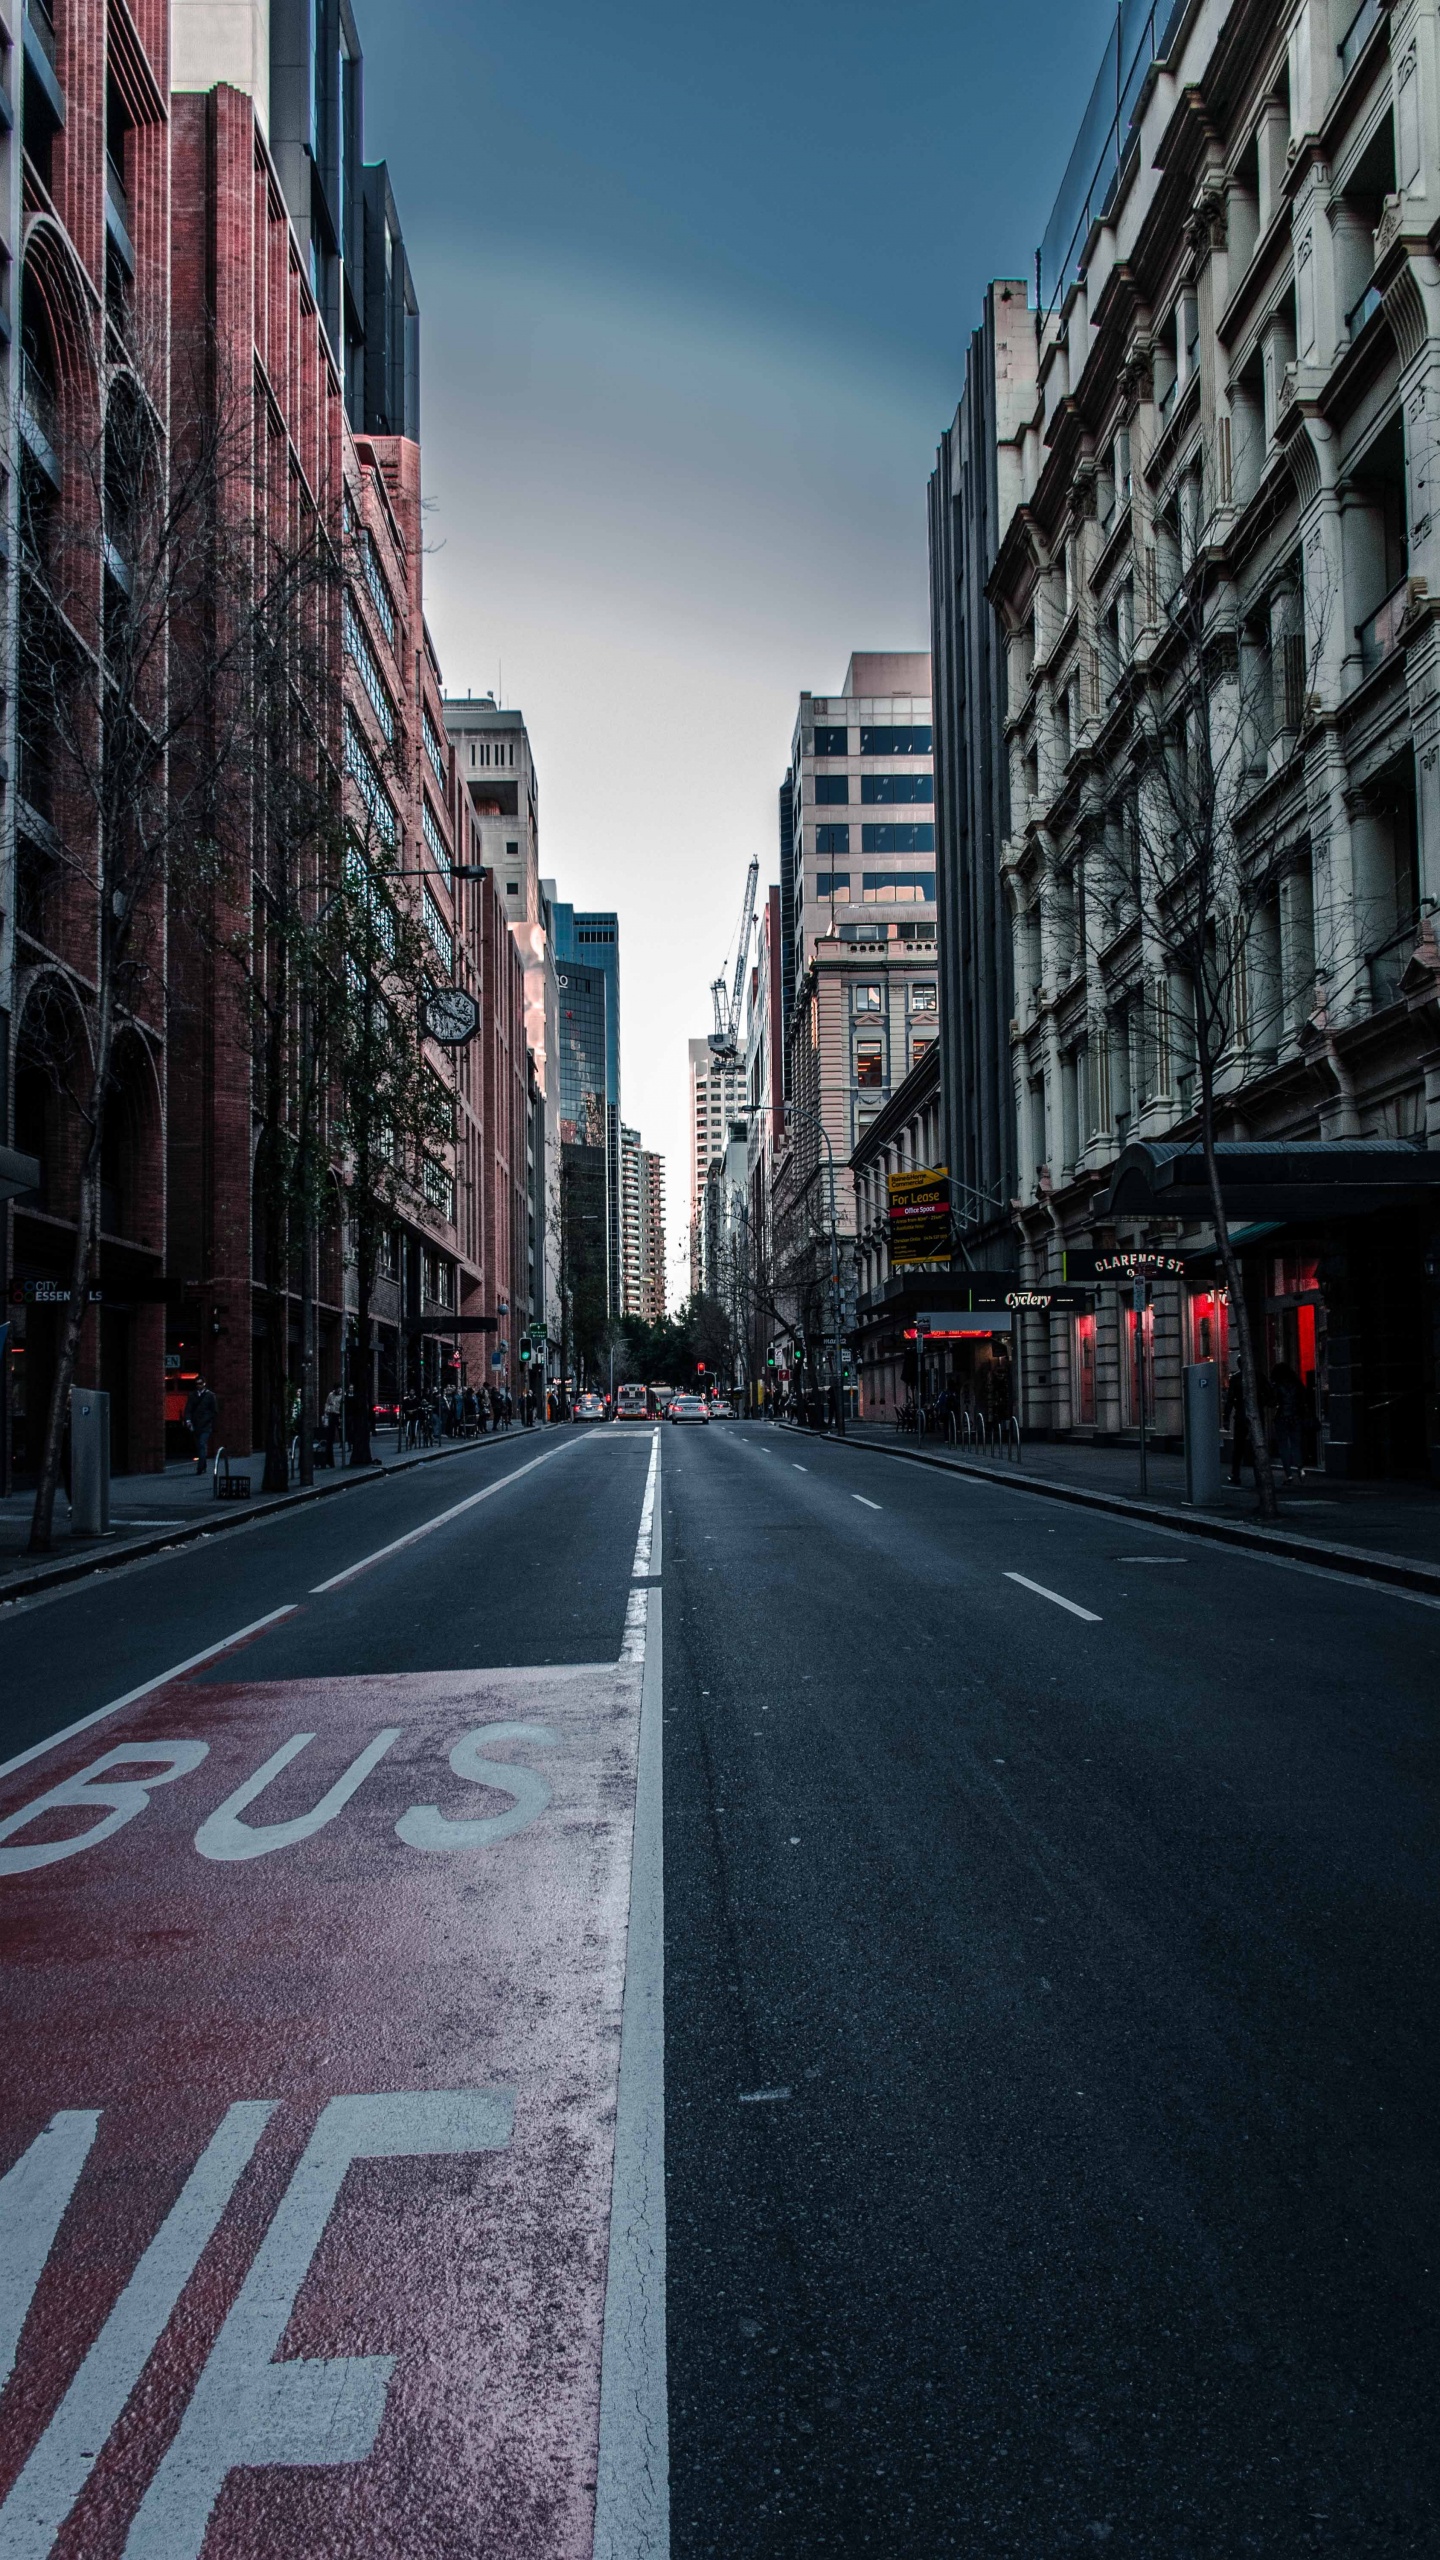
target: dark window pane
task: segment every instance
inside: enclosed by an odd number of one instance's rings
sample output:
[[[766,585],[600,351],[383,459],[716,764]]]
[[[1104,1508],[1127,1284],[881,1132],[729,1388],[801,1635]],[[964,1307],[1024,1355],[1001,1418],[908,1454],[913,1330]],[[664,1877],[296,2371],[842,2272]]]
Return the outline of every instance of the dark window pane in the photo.
[[[850,830],[848,824],[831,824],[818,825],[816,832],[816,852],[822,854],[848,854],[850,850]]]
[[[933,729],[927,726],[900,728],[862,728],[860,752],[865,755],[931,754],[933,747]]]
[[[863,899],[865,903],[914,903],[933,900],[935,896],[935,874],[919,872],[879,872],[864,874],[862,882]]]
[[[862,851],[866,853],[934,853],[934,825],[927,822],[911,823],[872,823],[862,827]]]
[[[817,727],[815,734],[814,754],[819,757],[843,756],[848,753],[848,732],[846,728],[826,727]]]
[[[868,804],[930,803],[934,797],[934,775],[926,770],[909,773],[868,775],[861,776],[861,801]]]
[[[850,796],[848,775],[820,774],[815,777],[814,796],[817,805],[847,805]]]
[[[822,872],[817,875],[816,893],[820,898],[837,897],[848,897],[850,886],[850,875],[846,872]]]

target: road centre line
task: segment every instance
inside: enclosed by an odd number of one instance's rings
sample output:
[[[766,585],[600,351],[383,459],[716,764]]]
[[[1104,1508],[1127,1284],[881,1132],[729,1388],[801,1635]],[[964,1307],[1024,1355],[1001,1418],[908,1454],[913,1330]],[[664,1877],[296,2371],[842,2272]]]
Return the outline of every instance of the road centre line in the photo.
[[[0,1779],[8,1775],[113,1714],[136,1703],[192,1671],[215,1660],[298,1611],[298,1604],[286,1604],[219,1640],[26,1749],[0,1765]]]
[[[1011,1571],[1004,1576],[1088,1623],[1102,1623],[1100,1615],[1085,1608],[1062,1595],[1020,1573]]]
[[[866,1507],[879,1512],[882,1506],[858,1494],[852,1494],[852,1499]]]
[[[545,1451],[527,1464],[488,1484],[479,1491],[441,1512],[415,1529],[381,1547],[311,1589],[311,1596],[318,1596],[333,1591],[385,1559],[408,1548],[434,1531],[470,1510],[578,1443],[564,1442]]]
[[[808,1472],[809,1470],[798,1462],[791,1462],[795,1472]]]

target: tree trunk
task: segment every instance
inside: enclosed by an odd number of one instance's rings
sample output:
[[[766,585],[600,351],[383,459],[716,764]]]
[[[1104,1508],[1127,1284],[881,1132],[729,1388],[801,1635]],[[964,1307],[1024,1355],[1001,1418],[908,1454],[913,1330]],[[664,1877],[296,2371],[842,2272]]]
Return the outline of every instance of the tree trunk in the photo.
[[[358,1222],[356,1244],[357,1295],[358,1301],[356,1371],[351,1383],[353,1418],[350,1459],[351,1467],[371,1467],[374,1463],[371,1438],[372,1422],[370,1308],[374,1285],[375,1239],[373,1223],[367,1215]]]
[[[1260,1517],[1273,1521],[1278,1515],[1273,1473],[1259,1391],[1259,1377],[1239,1263],[1232,1244],[1222,1192],[1213,1128],[1213,1115],[1207,1099],[1202,1111],[1202,1142],[1212,1202],[1212,1216],[1225,1273],[1231,1315],[1241,1366],[1242,1397],[1251,1449]]]
[[[88,1303],[102,1130],[100,1093],[104,1090],[97,1071],[92,1135],[82,1162],[77,1205],[77,1225],[69,1296],[66,1303],[59,1356],[46,1419],[45,1436],[27,1553],[49,1553],[53,1540],[53,1511],[61,1470],[69,1400]]]

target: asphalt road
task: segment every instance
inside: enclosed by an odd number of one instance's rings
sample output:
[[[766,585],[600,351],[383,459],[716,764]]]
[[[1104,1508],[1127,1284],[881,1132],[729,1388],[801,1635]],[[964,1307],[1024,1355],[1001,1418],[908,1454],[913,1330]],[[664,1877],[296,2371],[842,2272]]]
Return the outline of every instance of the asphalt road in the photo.
[[[1423,1603],[771,1428],[516,1433],[448,1463],[0,1613],[0,1760],[1,1907],[11,2068],[0,2096],[0,2266],[14,2230],[41,2233],[0,2303],[0,2376],[16,2353],[0,2421],[0,2550],[108,2554],[590,2555],[598,2455],[604,2560],[661,2560],[667,2528],[634,2411],[666,2377],[645,2317],[657,2298],[668,2343],[669,2548],[682,2560],[1093,2552],[1144,2560],[1440,2551],[1436,2434],[1437,1612]],[[663,1716],[664,2036],[648,2048],[635,1994],[660,1879],[647,1880],[644,1692]],[[131,1810],[17,1813],[117,1748],[140,1773]],[[169,2292],[155,2291],[221,2136],[247,2151]],[[320,2437],[271,2403],[311,2371],[336,2386]],[[340,2162],[302,2247],[296,2218],[333,2152]],[[664,2121],[663,2228],[643,2146]],[[46,1738],[179,1671],[70,1740]],[[660,1443],[655,1555],[641,1505]]]

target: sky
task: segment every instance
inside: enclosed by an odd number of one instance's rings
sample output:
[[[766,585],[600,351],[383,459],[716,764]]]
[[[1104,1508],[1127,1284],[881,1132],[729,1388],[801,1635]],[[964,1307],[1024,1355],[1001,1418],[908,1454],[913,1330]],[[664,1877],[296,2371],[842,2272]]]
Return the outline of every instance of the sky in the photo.
[[[420,304],[428,613],[449,690],[496,691],[526,716],[539,774],[542,867],[565,900],[620,912],[623,1116],[666,1159],[672,1308],[688,1289],[689,1039],[710,1028],[710,982],[733,955],[746,868],[759,855],[761,890],[777,876],[777,804],[801,689],[838,690],[851,650],[928,647],[926,483],[963,380],[964,351],[988,276],[1030,274],[1114,11],[1095,0],[732,0],[726,9],[640,0],[355,0],[365,58],[366,158],[388,161]]]

